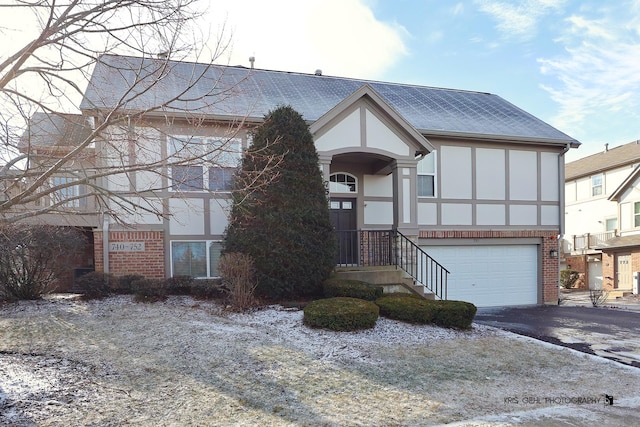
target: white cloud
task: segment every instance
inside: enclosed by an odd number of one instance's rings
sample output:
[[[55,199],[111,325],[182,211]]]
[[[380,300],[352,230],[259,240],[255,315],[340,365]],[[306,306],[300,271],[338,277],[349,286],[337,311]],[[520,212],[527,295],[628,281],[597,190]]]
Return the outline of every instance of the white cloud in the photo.
[[[405,28],[397,24],[381,22],[374,15],[371,9],[359,0],[325,0],[321,2],[312,2],[292,0],[253,1],[249,0],[232,0],[216,4],[210,15],[214,27],[226,19],[226,27],[230,30],[233,46],[227,58],[228,64],[249,66],[248,58],[255,55],[255,67],[261,68],[312,73],[317,69],[322,69],[324,74],[376,79],[408,53],[403,39],[409,36]]]
[[[537,26],[541,18],[553,11],[561,9],[566,3],[566,0],[528,0],[517,2],[518,3],[495,0],[474,0],[474,2],[479,8],[483,12],[491,16],[497,23],[497,29],[505,36],[511,38],[528,39],[534,36],[537,31]]]
[[[639,17],[626,16],[626,22],[621,20],[621,16],[591,20],[585,17],[572,16],[566,19],[568,26],[565,35],[560,39],[565,45],[566,54],[552,58],[543,58],[538,60],[541,72],[552,79],[552,83],[547,83],[543,87],[560,106],[559,114],[552,120],[555,125],[575,135],[585,135],[585,127],[599,126],[606,130],[613,120],[626,120],[635,133],[640,131],[639,121],[640,65],[640,36],[629,23]]]

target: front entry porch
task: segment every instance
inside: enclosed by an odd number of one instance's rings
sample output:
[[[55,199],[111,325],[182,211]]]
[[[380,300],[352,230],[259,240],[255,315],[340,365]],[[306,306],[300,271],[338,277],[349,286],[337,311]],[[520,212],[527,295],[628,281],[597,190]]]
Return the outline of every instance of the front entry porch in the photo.
[[[342,270],[361,271],[367,270],[380,271],[379,267],[392,267],[396,270],[404,272],[404,277],[417,289],[411,289],[424,296],[432,295],[438,299],[447,299],[447,283],[449,271],[430,256],[409,238],[397,230],[336,230],[336,236],[338,249],[336,263],[337,267]],[[375,283],[370,280],[364,280],[370,283]]]

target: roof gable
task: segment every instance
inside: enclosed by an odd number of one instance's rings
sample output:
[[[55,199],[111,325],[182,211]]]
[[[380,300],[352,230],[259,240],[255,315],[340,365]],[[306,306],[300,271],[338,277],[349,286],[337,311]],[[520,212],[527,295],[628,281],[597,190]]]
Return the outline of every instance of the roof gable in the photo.
[[[608,198],[608,200],[620,202],[625,193],[628,189],[637,185],[638,179],[640,176],[640,165],[635,167],[629,175]]]
[[[311,125],[310,130],[314,135],[319,150],[324,151],[342,147],[332,142],[325,142],[330,138],[329,133],[335,129],[338,133],[351,136],[340,141],[349,140],[353,144],[365,146],[370,149],[377,149],[390,151],[398,155],[413,156],[417,153],[426,154],[435,149],[427,139],[383,100],[370,85],[365,84],[330,110]],[[343,133],[336,129],[343,128]]]

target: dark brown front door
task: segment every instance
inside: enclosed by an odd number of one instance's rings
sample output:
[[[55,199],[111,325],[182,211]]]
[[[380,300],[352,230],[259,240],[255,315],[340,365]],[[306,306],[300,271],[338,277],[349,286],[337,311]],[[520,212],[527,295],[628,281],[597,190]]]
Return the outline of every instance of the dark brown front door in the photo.
[[[330,214],[333,225],[337,235],[338,249],[336,257],[336,264],[341,265],[357,265],[358,261],[358,241],[357,224],[356,199],[350,198],[343,199],[341,198],[331,198],[330,203]]]

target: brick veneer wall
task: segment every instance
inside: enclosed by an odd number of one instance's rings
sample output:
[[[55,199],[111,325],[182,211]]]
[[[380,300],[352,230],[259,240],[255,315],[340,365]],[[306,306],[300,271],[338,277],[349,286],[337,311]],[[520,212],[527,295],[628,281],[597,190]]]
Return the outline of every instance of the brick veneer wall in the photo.
[[[145,242],[145,252],[109,252],[109,273],[119,276],[127,274],[139,274],[149,278],[155,278],[160,279],[165,277],[164,258],[164,236],[162,231],[109,231],[109,242]],[[103,235],[102,231],[95,231],[94,237],[95,267],[96,271],[104,271],[103,254]]]
[[[587,289],[589,288],[589,269],[587,260],[589,256],[585,255],[577,255],[575,256],[567,256],[565,261],[568,269],[574,270],[580,273],[581,280],[577,283],[576,288]]]
[[[559,257],[551,258],[550,253],[552,249],[558,250],[557,230],[551,231],[476,231],[472,230],[450,231],[432,231],[429,230],[420,232],[419,237],[429,239],[482,239],[505,238],[538,238],[542,239],[542,300],[543,304],[557,304],[559,296]]]

